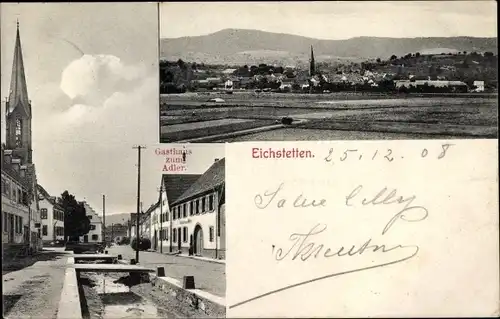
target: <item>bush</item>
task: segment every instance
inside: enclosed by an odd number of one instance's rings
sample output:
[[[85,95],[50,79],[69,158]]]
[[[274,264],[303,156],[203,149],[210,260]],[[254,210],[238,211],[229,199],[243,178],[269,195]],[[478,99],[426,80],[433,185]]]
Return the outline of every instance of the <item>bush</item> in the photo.
[[[122,237],[119,242],[118,244],[121,245],[126,245],[130,244],[130,238],[128,237]]]
[[[147,250],[151,248],[151,243],[150,239],[146,238],[140,238],[139,241],[139,250]],[[137,238],[133,238],[130,244],[133,249],[136,250],[137,244]]]

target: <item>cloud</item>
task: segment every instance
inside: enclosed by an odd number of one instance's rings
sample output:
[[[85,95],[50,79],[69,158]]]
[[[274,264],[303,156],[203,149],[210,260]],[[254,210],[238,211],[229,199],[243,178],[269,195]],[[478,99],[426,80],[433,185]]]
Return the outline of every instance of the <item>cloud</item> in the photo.
[[[40,181],[51,185],[46,187],[57,189],[62,185],[79,198],[85,197],[89,203],[100,203],[100,193],[105,193],[110,199],[110,211],[121,210],[127,211],[126,207],[135,207],[135,187],[137,152],[131,148],[136,144],[149,145],[158,143],[158,82],[156,69],[149,69],[143,64],[127,65],[116,56],[106,55],[85,55],[69,64],[62,72],[59,92],[63,92],[69,101],[64,107],[52,108],[51,114],[47,114],[46,120],[34,134],[34,154]],[[152,168],[153,176],[148,177],[148,168],[143,168],[145,183],[148,179],[157,184],[157,168]]]
[[[135,87],[138,79],[144,78],[145,74],[145,68],[139,65],[135,66],[129,66],[124,64],[118,57],[111,55],[83,55],[82,57],[71,62],[63,71],[60,86],[63,92],[70,98],[78,103],[85,104],[92,106],[100,106],[112,95],[116,92],[122,91],[125,92]]]

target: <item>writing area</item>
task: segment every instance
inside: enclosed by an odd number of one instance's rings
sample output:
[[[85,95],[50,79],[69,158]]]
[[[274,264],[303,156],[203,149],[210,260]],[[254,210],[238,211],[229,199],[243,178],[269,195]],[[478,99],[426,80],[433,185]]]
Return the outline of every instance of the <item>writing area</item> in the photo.
[[[498,307],[498,222],[497,145],[495,140],[431,140],[433,141],[296,142],[231,144],[227,146],[227,172],[228,204],[236,213],[227,218],[228,244],[231,248],[227,255],[227,275],[228,317],[277,317],[456,316],[485,316],[493,314]],[[258,159],[252,158],[252,148],[295,148],[314,154],[308,158]]]

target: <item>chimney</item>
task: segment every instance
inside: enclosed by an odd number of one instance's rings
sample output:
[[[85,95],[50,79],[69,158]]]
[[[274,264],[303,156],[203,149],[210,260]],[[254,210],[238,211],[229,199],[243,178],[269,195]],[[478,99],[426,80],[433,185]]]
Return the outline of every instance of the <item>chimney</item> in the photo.
[[[26,165],[22,165],[20,168],[20,176],[23,178],[27,177],[26,176],[26,171],[27,167]]]
[[[19,172],[20,170],[21,163],[20,165],[21,160],[17,158],[14,158],[12,159],[11,160],[12,165],[13,163],[13,167],[16,172]]]

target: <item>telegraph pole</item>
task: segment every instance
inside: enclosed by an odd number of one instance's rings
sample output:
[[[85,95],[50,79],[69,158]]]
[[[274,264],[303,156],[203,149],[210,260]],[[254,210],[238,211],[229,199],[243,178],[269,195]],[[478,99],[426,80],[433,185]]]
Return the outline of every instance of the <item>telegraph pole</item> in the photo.
[[[160,194],[159,200],[160,210],[160,249],[160,253],[163,253],[163,230],[163,221],[164,223],[163,216],[163,203],[162,199],[163,191],[163,179],[159,190]]]
[[[104,249],[106,246],[106,227],[105,210],[105,195],[102,195],[103,214],[103,228],[102,226],[103,237]]]
[[[141,205],[140,196],[140,189],[141,159],[141,150],[146,148],[143,146],[138,145],[140,146],[134,146],[133,149],[137,149],[138,151],[138,165],[137,163],[138,168],[137,189],[137,206],[136,227],[136,263],[139,263],[139,238],[138,233],[139,235],[140,214],[140,203]]]

